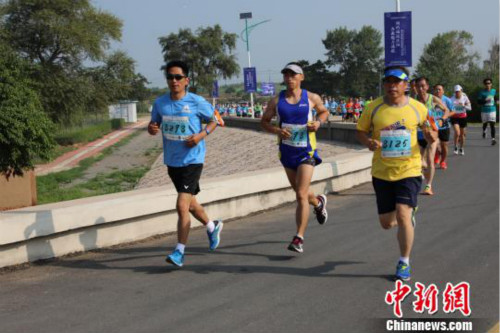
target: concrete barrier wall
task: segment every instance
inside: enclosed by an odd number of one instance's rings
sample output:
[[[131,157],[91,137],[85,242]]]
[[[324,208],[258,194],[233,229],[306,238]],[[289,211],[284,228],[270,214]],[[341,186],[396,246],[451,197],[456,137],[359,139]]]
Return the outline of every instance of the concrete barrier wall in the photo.
[[[74,252],[84,251],[142,239],[176,230],[177,218],[175,207],[177,194],[172,186],[167,188],[152,188],[50,204],[8,211],[0,213],[0,267],[13,265],[60,256]],[[237,174],[204,181],[198,199],[203,204],[209,215],[214,218],[230,219],[265,210],[295,200],[295,194],[291,189],[282,168],[274,168],[259,171]],[[312,187],[316,193],[327,193],[340,191],[352,187],[370,180],[371,153],[368,150],[340,155],[333,159],[325,159],[324,163],[315,168]],[[193,226],[200,225],[193,219]]]
[[[319,140],[326,140],[335,141],[353,144],[359,144],[355,137],[356,129],[356,124],[352,123],[339,123],[329,122],[322,125],[316,135]],[[225,124],[229,127],[233,127],[258,131],[262,131],[260,124],[260,119],[256,119],[235,117],[224,117]]]

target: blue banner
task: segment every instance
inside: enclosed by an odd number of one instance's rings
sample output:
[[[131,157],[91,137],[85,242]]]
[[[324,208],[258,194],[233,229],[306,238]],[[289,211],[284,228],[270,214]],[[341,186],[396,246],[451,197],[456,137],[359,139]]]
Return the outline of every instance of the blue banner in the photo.
[[[260,94],[264,96],[274,96],[275,94],[275,88],[274,83],[270,82],[268,83],[264,82],[262,83],[261,84],[261,92]]]
[[[411,27],[411,14],[410,10],[405,12],[392,12],[384,13],[385,47],[385,66],[399,66],[412,67]]]
[[[254,67],[247,67],[249,68],[244,68],[244,83],[245,91],[249,93],[251,92],[255,92],[257,91],[257,87],[256,68]]]
[[[216,79],[213,83],[212,96],[214,98],[218,98],[219,96],[219,87],[218,82]]]

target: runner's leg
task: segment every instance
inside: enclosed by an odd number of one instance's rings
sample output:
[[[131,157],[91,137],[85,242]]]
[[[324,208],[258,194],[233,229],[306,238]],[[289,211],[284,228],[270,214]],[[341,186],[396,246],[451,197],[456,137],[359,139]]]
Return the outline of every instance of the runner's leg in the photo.
[[[193,195],[189,193],[179,193],[177,199],[176,209],[178,214],[178,224],[177,229],[178,243],[187,244],[188,237],[190,228],[190,215],[189,213],[190,205]]]
[[[410,255],[414,239],[414,228],[412,224],[411,218],[413,210],[409,205],[397,203],[396,206],[396,216],[398,227],[398,233],[397,235],[400,249],[401,257],[410,257]]]
[[[435,174],[435,170],[434,157],[439,140],[435,140],[432,144],[428,144],[427,149],[426,147],[427,153],[426,157],[427,163],[427,168],[425,173],[425,177],[427,184],[428,185],[432,186],[432,182]]]
[[[460,129],[459,124],[453,124],[454,132],[454,146],[457,147],[458,147],[460,132],[461,132]]]
[[[296,215],[297,235],[303,237],[308,224],[309,210],[310,199],[311,195],[309,191],[310,182],[312,178],[314,167],[306,164],[303,164],[298,167],[297,171],[287,168],[285,170],[289,181],[296,193],[297,206],[296,211]]]
[[[460,128],[460,134],[459,139],[460,147],[463,148],[464,148],[465,144],[466,128],[464,127],[465,128]]]
[[[195,196],[192,196],[189,208],[190,213],[200,222],[205,225],[209,222],[209,219],[203,207],[197,201]]]
[[[379,215],[379,221],[383,229],[390,229],[398,225],[397,219],[396,216],[396,210],[391,212],[382,214]]]

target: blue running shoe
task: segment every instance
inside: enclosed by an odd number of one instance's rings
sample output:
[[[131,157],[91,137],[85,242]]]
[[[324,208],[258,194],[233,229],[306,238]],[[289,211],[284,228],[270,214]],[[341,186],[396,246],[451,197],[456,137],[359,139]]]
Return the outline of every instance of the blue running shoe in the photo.
[[[398,280],[409,281],[411,278],[410,269],[410,265],[408,265],[405,263],[401,261],[398,262],[400,263],[398,263],[395,276],[396,280]]]
[[[221,220],[214,220],[215,228],[213,232],[207,232],[208,237],[209,241],[209,247],[210,251],[214,251],[218,246],[220,242],[220,234],[223,228],[223,224]]]
[[[176,249],[171,254],[167,256],[166,261],[176,266],[181,267],[183,266],[184,258],[184,254],[180,252],[180,251]]]

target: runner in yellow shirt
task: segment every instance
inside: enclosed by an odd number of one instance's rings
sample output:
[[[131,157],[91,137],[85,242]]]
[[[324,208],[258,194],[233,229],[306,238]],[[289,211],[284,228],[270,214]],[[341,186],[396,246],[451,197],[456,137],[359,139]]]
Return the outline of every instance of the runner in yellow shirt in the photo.
[[[384,96],[375,100],[366,108],[357,124],[357,137],[360,142],[374,152],[372,164],[372,182],[376,195],[379,218],[382,228],[387,229],[398,226],[398,240],[401,254],[397,267],[395,277],[406,281],[411,279],[409,260],[414,238],[415,214],[417,206],[417,197],[420,191],[422,181],[421,164],[421,158],[417,140],[417,127],[422,128],[428,140],[433,141],[429,134],[427,119],[427,109],[423,104],[405,95],[408,86],[409,74],[406,68],[397,66],[385,68],[383,80]]]

